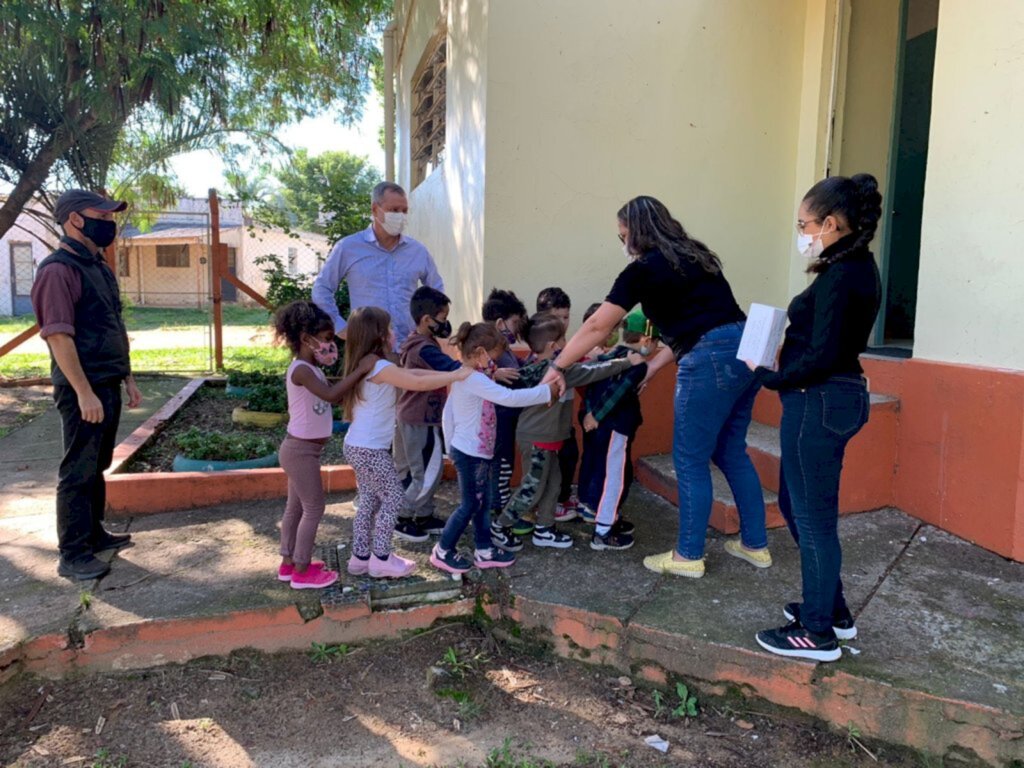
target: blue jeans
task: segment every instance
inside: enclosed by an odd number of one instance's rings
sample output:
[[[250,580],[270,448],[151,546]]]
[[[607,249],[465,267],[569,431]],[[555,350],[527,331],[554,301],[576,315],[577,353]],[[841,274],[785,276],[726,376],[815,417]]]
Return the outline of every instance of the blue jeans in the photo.
[[[732,490],[739,512],[742,543],[748,548],[759,549],[767,546],[764,499],[760,481],[746,449],[746,436],[759,383],[743,361],[735,359],[744,324],[740,322],[721,326],[706,333],[690,351],[679,359],[675,399],[673,459],[678,485],[680,523],[677,552],[687,559],[701,559],[704,554],[706,531],[713,501],[713,491],[709,462],[714,461],[724,474]]]
[[[803,603],[800,614],[801,623],[812,632],[832,636],[834,621],[850,618],[840,577],[842,557],[838,533],[839,495],[840,477],[846,445],[868,420],[869,398],[864,378],[856,376],[837,376],[820,385],[781,392],[783,411],[781,426],[782,454],[779,502],[781,511],[800,550],[803,588]]]
[[[448,518],[440,538],[440,547],[446,551],[454,549],[471,521],[474,527],[474,540],[476,549],[481,550],[491,548],[490,525],[491,496],[493,476],[496,471],[496,463],[494,459],[485,459],[465,454],[453,447],[450,453],[458,474],[461,499],[459,507]]]

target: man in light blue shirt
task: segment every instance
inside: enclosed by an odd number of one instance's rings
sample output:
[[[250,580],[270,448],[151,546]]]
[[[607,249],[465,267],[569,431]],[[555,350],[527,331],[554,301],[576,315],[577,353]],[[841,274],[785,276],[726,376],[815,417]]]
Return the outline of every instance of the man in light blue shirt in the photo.
[[[387,310],[390,314],[395,335],[396,350],[414,328],[410,312],[410,299],[421,283],[443,292],[443,283],[431,255],[421,243],[403,234],[408,211],[408,198],[402,186],[389,182],[381,182],[372,190],[372,225],[368,228],[344,238],[335,245],[314,284],[312,292],[312,300],[333,319],[337,335],[345,339],[346,320],[342,318],[333,297],[341,281],[347,279],[352,310],[366,306],[373,306]]]

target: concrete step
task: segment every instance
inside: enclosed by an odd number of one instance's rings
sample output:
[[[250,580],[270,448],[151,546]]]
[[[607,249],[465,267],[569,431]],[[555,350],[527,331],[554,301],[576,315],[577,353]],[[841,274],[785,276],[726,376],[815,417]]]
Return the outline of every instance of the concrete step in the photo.
[[[678,489],[674,467],[670,455],[662,454],[638,459],[636,470],[636,479],[646,487],[674,504],[678,504]],[[710,525],[717,530],[727,534],[733,534],[739,532],[739,515],[732,492],[724,475],[718,468],[712,465],[711,470],[713,489],[713,502],[710,520]],[[779,510],[777,493],[764,488],[767,524],[771,527],[777,527],[785,524]]]
[[[899,400],[888,395],[872,394],[870,420],[847,447],[840,493],[840,513],[867,511],[893,504],[896,455],[896,435]],[[752,421],[747,434],[748,451],[764,487],[769,527],[784,525],[777,502],[781,461],[781,436],[773,409],[778,402],[776,393],[759,396],[755,414],[773,422]],[[678,503],[677,482],[670,454],[639,458],[637,465],[637,478],[647,487],[673,503]],[[711,523],[717,529],[727,533],[738,531],[738,514],[726,481],[716,468],[712,467],[716,490]]]

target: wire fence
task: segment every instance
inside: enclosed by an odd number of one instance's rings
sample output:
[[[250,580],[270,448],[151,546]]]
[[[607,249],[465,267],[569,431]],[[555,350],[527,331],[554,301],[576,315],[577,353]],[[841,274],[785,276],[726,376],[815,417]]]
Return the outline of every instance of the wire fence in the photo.
[[[120,224],[118,238],[108,257],[119,282],[131,345],[132,369],[138,373],[198,373],[233,368],[242,370],[277,369],[287,360],[287,353],[273,345],[267,306],[307,296],[331,248],[327,237],[312,226],[305,229],[289,224],[288,213],[263,206],[255,217],[237,203],[220,201],[213,191],[209,198],[186,198],[169,210],[131,210]],[[30,332],[32,315],[0,319],[0,380],[45,378],[50,372],[46,342]],[[19,272],[19,286],[29,278]]]

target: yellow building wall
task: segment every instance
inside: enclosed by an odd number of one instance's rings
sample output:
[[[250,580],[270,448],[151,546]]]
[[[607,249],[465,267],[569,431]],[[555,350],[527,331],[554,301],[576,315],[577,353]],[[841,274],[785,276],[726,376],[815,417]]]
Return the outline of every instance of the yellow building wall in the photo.
[[[488,69],[489,0],[406,0],[395,3],[397,63],[396,69],[397,181],[410,190],[410,84],[426,45],[442,20],[448,27],[446,132],[445,162],[410,192],[409,234],[424,243],[430,251],[445,282],[445,291],[452,300],[451,317],[454,325],[463,320],[478,320],[482,301],[484,266],[484,200],[486,125],[486,88]]]
[[[815,154],[817,146],[799,147],[802,106],[806,3],[795,0],[687,0],[647,0],[627,6],[615,0],[491,0],[489,7],[484,285],[515,289],[531,308],[538,290],[551,284],[565,287],[574,301],[573,326],[589,303],[601,300],[625,263],[616,234],[615,213],[626,200],[641,193],[660,197],[691,234],[718,252],[741,306],[757,301],[785,306],[790,295],[790,266],[793,256],[797,154]],[[824,19],[823,0],[809,0]]]
[[[1024,176],[1021,172],[1024,128],[1024,4],[1018,0],[989,0],[980,13],[978,3],[967,0],[941,0],[940,4],[924,209],[914,355],[926,359],[1024,370],[1024,262],[1021,257],[1024,217],[1020,211],[1024,195]]]

